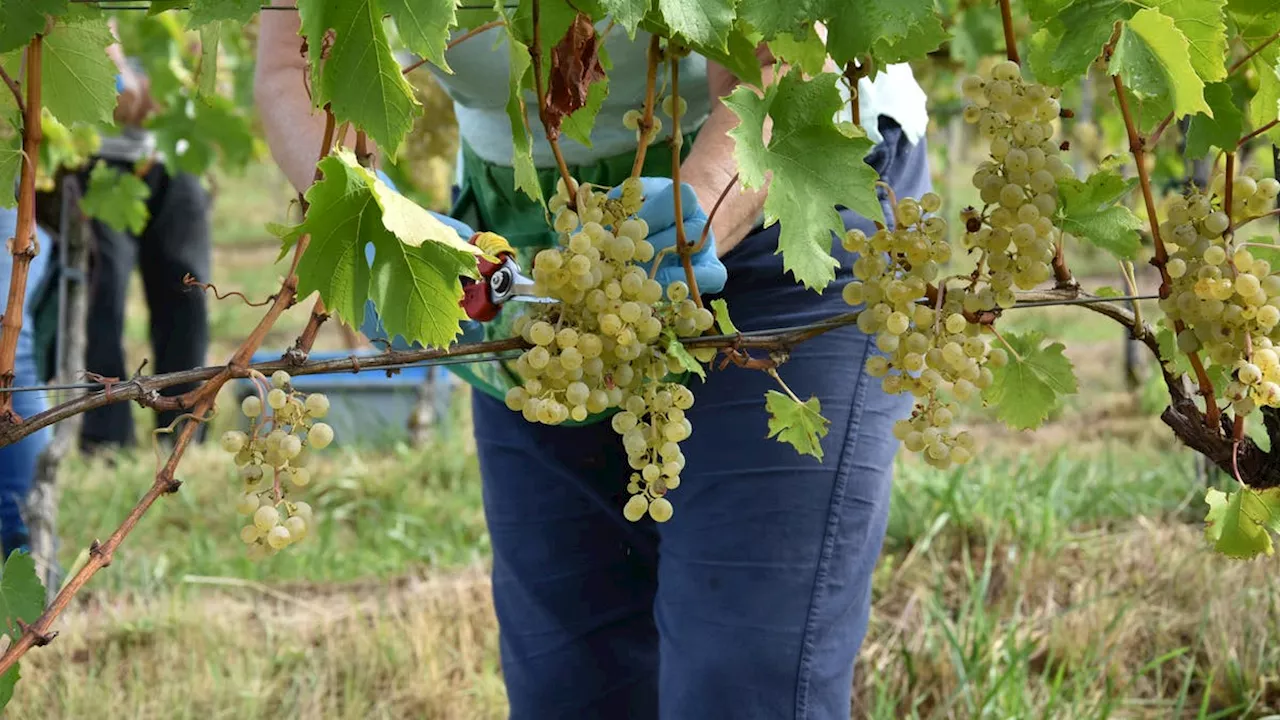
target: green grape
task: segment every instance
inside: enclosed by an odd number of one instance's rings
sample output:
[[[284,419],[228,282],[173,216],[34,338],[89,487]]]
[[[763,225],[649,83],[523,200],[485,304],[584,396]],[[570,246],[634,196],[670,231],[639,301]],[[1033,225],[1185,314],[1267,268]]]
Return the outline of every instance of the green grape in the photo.
[[[649,502],[643,494],[633,494],[623,508],[623,513],[625,518],[633,523],[643,518],[648,510]]]
[[[224,451],[233,454],[239,453],[246,445],[248,441],[248,437],[243,432],[231,430],[224,433],[221,438],[221,446]]]
[[[673,507],[670,501],[663,497],[658,497],[648,504],[648,512],[654,521],[661,523],[670,520],[673,514]]]
[[[299,542],[306,537],[308,530],[307,522],[302,516],[295,515],[285,520],[284,527],[289,533],[291,543]]]
[[[327,423],[317,423],[310,428],[308,435],[308,444],[315,449],[322,449],[330,444],[335,436],[332,429]]]
[[[325,417],[328,413],[330,406],[327,396],[320,393],[313,393],[308,395],[304,403],[305,412],[310,416],[317,419]]]
[[[291,381],[289,373],[283,370],[276,370],[271,377],[271,383],[274,388],[279,389],[284,389],[288,387]]]
[[[290,544],[292,539],[290,532],[287,528],[281,525],[278,525],[271,528],[267,533],[267,542],[270,547],[277,550],[282,549]]]
[[[279,513],[277,509],[270,505],[263,505],[256,510],[253,516],[254,525],[262,532],[266,532],[277,526],[279,522]]]
[[[260,504],[259,499],[257,495],[253,493],[247,493],[240,496],[236,505],[236,513],[243,515],[254,515]]]
[[[267,403],[273,410],[278,410],[284,407],[288,400],[288,394],[283,390],[279,388],[274,388],[267,393]]]
[[[262,413],[262,403],[258,396],[251,395],[244,398],[241,404],[241,408],[242,412],[246,417],[251,419],[259,417]]]

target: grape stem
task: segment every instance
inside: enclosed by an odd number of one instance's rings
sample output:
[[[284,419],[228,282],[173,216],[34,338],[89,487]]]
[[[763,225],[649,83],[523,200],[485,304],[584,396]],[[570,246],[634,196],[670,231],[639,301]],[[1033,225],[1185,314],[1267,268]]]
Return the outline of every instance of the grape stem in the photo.
[[[500,27],[506,24],[504,19],[496,19],[485,23],[470,30],[452,40],[447,44],[446,49],[450,49],[467,40],[494,28]],[[402,69],[402,74],[406,75],[426,64],[429,60],[425,57],[418,60]]]
[[[1020,60],[1017,47],[1016,38],[1014,32],[1010,0],[999,0],[1004,36],[1006,47],[1007,59],[1015,63],[1020,64]]]
[[[25,114],[25,102],[20,85],[8,74],[2,66],[0,66],[0,78],[9,89],[15,99],[17,108],[20,114]]]
[[[542,72],[543,67],[540,20],[540,0],[531,0],[532,44],[529,49],[532,61],[538,107],[538,115],[551,148],[566,190],[570,197],[570,209],[574,207],[574,192],[576,185],[569,171],[558,141],[559,132],[551,126],[547,112],[548,98]]]
[[[1266,132],[1280,124],[1280,118],[1269,122],[1261,126],[1240,139],[1236,147],[1240,149],[1249,141],[1258,136]]]
[[[11,241],[10,250],[13,258],[6,306],[0,321],[0,388],[12,386],[14,381],[17,346],[22,325],[25,293],[30,262],[39,250],[35,244],[36,221],[35,200],[35,183],[40,144],[43,138],[41,121],[42,101],[42,35],[38,34],[28,43],[26,54],[26,101],[23,114],[22,141],[23,156],[20,175],[15,236]],[[0,399],[0,424],[22,422],[12,409],[12,393]]]
[[[680,257],[690,294],[699,309],[704,306],[691,262],[691,249],[686,236],[682,204],[682,187],[680,178],[681,152],[683,141],[680,128],[681,114],[679,88],[679,53],[669,52],[668,57],[671,86],[671,100],[672,130],[669,142],[672,154],[672,180],[674,187],[673,197],[676,237],[676,250]]]
[[[850,105],[853,125],[857,126],[861,125],[859,94],[858,89],[860,79],[868,74],[867,68],[865,64],[853,61],[849,61],[845,66],[843,75],[850,90]]]
[[[646,92],[644,101],[642,118],[638,121],[637,129],[639,134],[639,141],[630,177],[639,177],[643,167],[648,147],[652,139],[654,128],[654,108],[656,100],[657,69],[661,59],[660,37],[656,34],[651,36],[647,51]]]
[[[804,404],[802,400],[798,397],[781,377],[775,366],[765,368],[765,372],[771,376],[780,386],[792,400],[799,404]]]
[[[706,223],[703,229],[698,242],[691,248],[690,252],[697,253],[703,249],[708,240],[714,219],[716,215],[730,191],[738,183],[740,173],[736,171],[722,190],[708,215]]]

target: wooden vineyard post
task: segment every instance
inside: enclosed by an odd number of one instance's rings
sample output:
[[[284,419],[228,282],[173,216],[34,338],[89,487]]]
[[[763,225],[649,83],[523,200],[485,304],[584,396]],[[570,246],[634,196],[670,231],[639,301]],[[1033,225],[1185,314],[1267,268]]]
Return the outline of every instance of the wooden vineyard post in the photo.
[[[58,319],[54,384],[67,384],[77,382],[76,374],[84,367],[87,323],[86,277],[89,247],[89,223],[80,211],[81,186],[74,174],[66,174],[62,179],[61,205],[57,240],[59,261],[62,266],[57,287]],[[39,455],[33,486],[25,507],[31,550],[40,577],[46,588],[46,602],[52,601],[61,584],[57,555],[58,474],[64,460],[74,446],[80,430],[83,414],[78,414],[54,425],[52,442]],[[75,390],[72,394],[84,394],[85,390]]]

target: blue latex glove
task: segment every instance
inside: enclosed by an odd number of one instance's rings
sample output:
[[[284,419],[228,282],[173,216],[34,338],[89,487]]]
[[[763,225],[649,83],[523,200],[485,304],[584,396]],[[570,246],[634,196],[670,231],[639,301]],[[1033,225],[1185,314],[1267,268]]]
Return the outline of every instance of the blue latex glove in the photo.
[[[364,321],[360,328],[360,332],[370,339],[387,338],[388,333],[382,325],[372,300],[366,302]],[[431,211],[428,211],[434,218],[455,230],[464,241],[470,238],[476,232],[464,223],[454,218]],[[421,349],[421,345],[415,343],[411,345],[405,341],[403,337],[398,335],[391,341],[391,348],[397,350]],[[375,174],[378,178],[392,189],[398,192],[398,188],[380,168]],[[375,253],[375,246],[371,243],[365,246],[366,261],[372,266]],[[464,328],[468,322],[480,326],[473,321],[464,321]]]
[[[641,181],[645,200],[637,214],[649,227],[648,241],[654,246],[655,253],[676,244],[676,225],[674,207],[674,183],[670,178],[642,177]],[[727,278],[726,268],[717,257],[714,234],[709,232],[707,241],[702,249],[690,258],[700,293],[717,293],[724,289]],[[697,244],[709,218],[700,206],[693,188],[688,183],[681,183],[681,198],[685,235],[690,244]],[[654,278],[665,287],[675,281],[685,281],[686,275],[678,255],[673,252],[664,256]],[[620,197],[621,191],[620,186],[609,193],[609,197]]]

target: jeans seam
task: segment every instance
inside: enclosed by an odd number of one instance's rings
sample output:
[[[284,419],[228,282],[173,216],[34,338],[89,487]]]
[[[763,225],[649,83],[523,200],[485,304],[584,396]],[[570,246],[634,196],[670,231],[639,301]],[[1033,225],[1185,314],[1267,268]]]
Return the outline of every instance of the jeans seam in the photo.
[[[832,493],[821,553],[815,575],[814,587],[802,637],[796,696],[796,718],[806,718],[808,709],[809,676],[815,651],[813,638],[816,632],[817,609],[826,590],[830,564],[841,517],[840,511],[851,472],[852,454],[851,447],[856,445],[856,438],[860,429],[868,377],[862,369],[872,348],[872,341],[868,338],[859,362],[859,379],[853,393],[849,424],[837,463],[836,478]]]

